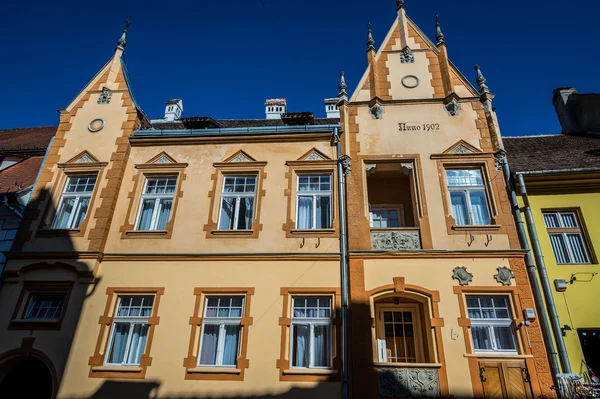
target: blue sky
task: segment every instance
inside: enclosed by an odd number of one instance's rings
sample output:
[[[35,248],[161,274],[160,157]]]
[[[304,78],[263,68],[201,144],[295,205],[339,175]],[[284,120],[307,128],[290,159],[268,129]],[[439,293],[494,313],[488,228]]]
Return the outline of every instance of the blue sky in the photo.
[[[94,2],[82,1],[57,2],[20,0],[3,3],[0,15],[0,74],[4,93],[0,98],[0,128],[7,128],[58,124],[57,110],[65,107],[111,56],[128,14],[133,18],[125,56],[137,100],[150,117],[161,117],[166,99],[179,97],[184,100],[184,116],[211,116],[215,118],[263,118],[265,98],[287,97],[289,111],[313,111],[316,116],[324,116],[323,98],[336,96],[339,70],[345,70],[349,87],[353,90],[366,66],[366,23],[372,21],[375,41],[380,44],[395,17],[395,0],[329,0],[113,1]],[[581,92],[600,92],[600,81],[597,77],[600,54],[596,51],[600,4],[591,0],[540,0],[489,2],[478,0],[445,1],[439,0],[406,0],[407,13],[430,37],[434,36],[434,12],[439,13],[451,59],[472,82],[475,78],[473,65],[479,63],[496,98],[495,102],[503,135],[517,135],[560,132],[551,101],[553,87],[574,86]]]

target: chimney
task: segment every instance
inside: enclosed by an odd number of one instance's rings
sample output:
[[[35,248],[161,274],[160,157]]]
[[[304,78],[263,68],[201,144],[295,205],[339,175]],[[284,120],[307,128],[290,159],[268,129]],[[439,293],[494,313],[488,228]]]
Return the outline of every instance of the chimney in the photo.
[[[339,118],[340,116],[340,112],[337,104],[341,100],[338,98],[328,98],[324,100],[324,101],[326,113],[326,117],[329,118]]]
[[[268,99],[265,101],[266,119],[281,119],[281,115],[287,112],[286,109],[287,107],[285,98],[281,99]]]
[[[580,130],[575,116],[572,111],[571,105],[569,103],[570,96],[578,93],[576,89],[571,87],[555,88],[554,90],[553,97],[553,102],[559,121],[561,125],[563,134],[576,133]]]
[[[174,121],[180,119],[183,112],[183,103],[181,99],[173,99],[166,102],[166,106],[165,111],[164,120],[169,121]]]

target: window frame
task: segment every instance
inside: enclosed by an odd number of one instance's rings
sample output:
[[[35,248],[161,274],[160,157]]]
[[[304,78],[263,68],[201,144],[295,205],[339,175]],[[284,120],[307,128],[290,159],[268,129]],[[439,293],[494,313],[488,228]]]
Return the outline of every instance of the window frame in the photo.
[[[166,228],[172,217],[178,190],[178,174],[172,175],[166,174],[164,175],[154,175],[144,176],[145,180],[140,197],[140,201],[134,225],[134,231],[139,232],[166,231]],[[158,180],[161,179],[175,179],[174,191],[171,193],[145,193],[150,180]],[[138,227],[141,221],[144,201],[148,199],[154,199],[155,201],[152,213],[152,216],[150,224],[150,229],[142,230]],[[158,223],[159,215],[161,208],[161,201],[171,199],[171,209],[169,213],[169,217],[165,225],[165,229],[160,230],[156,228]],[[168,187],[168,184],[164,187]]]
[[[298,171],[296,174],[296,196],[295,227],[299,230],[311,230],[315,231],[322,230],[328,230],[333,228],[334,213],[333,194],[333,186],[334,182],[333,173],[329,172],[307,171]],[[312,219],[310,228],[304,228],[300,229],[298,226],[299,208],[299,197],[310,197],[312,201]],[[301,177],[308,177],[310,182],[310,177],[316,177],[319,176],[319,185],[321,176],[329,176],[329,181],[330,189],[322,191],[319,190],[299,191]],[[329,197],[329,226],[317,228],[316,226],[317,216],[316,217],[317,201],[317,197]]]
[[[446,190],[448,194],[449,210],[454,220],[455,226],[461,227],[463,228],[489,226],[494,223],[493,209],[492,205],[490,191],[486,179],[486,170],[480,166],[453,165],[447,164],[444,167],[444,175]],[[479,171],[482,183],[481,185],[465,186],[452,186],[449,184],[447,172],[450,171],[470,171],[472,170]],[[487,215],[489,220],[489,224],[477,224],[473,223],[474,219],[471,198],[471,191],[483,191],[485,197],[485,201],[487,209]],[[452,208],[452,192],[458,192],[463,193],[467,212],[468,223],[464,224],[458,224],[457,220]]]
[[[259,173],[245,172],[239,173],[224,173],[221,185],[221,190],[219,198],[216,227],[218,231],[224,231],[226,232],[237,231],[243,232],[248,231],[252,231],[252,227],[256,220],[258,200],[257,197],[257,193],[259,189],[259,180],[260,178]],[[250,194],[245,192],[237,192],[225,193],[225,186],[228,178],[247,178],[250,177],[255,177],[254,191]],[[237,227],[239,220],[240,207],[239,204],[242,198],[253,198],[252,221],[249,229],[238,229]],[[221,222],[221,218],[223,210],[223,202],[224,198],[234,198],[236,206],[235,207],[235,212],[233,224],[234,228],[232,229],[222,229]],[[244,186],[247,184],[244,181]]]
[[[393,304],[385,303],[383,304],[375,304],[375,313],[376,317],[375,330],[376,347],[377,351],[376,356],[377,361],[384,364],[406,364],[425,363],[425,343],[423,339],[422,323],[419,305],[416,303],[405,303]],[[384,360],[381,354],[380,340],[385,341],[385,332],[383,315],[385,311],[407,311],[407,310],[411,312],[413,316],[413,331],[414,335],[416,362],[391,362]]]
[[[465,293],[464,296],[466,317],[470,320],[470,337],[473,350],[473,353],[485,355],[488,354],[519,355],[519,345],[515,323],[514,312],[511,295],[504,293],[482,294],[484,293]],[[500,319],[496,318],[492,319],[478,319],[469,317],[469,312],[468,299],[471,297],[479,298],[486,297],[492,298],[497,297],[504,297],[506,300],[509,317],[505,319]],[[515,350],[497,349],[496,340],[496,334],[493,327],[511,327],[511,335]],[[487,327],[492,349],[476,349],[472,329],[474,327]],[[479,310],[484,309],[480,305]],[[494,305],[491,306],[496,309]]]
[[[68,174],[67,176],[59,199],[57,208],[50,224],[49,230],[79,230],[88,217],[97,184],[98,184],[99,174],[91,172],[93,173]],[[83,178],[93,178],[95,179],[93,187],[91,191],[81,192],[66,192],[72,179],[81,179]],[[67,227],[56,227],[56,222],[64,209],[66,200],[71,198],[75,199],[73,210],[67,222]],[[82,199],[88,198],[88,206],[85,214],[77,226],[72,226],[76,218],[75,215],[79,214]]]
[[[550,243],[555,261],[557,265],[589,265],[597,263],[591,244],[587,230],[582,217],[580,209],[568,208],[562,209],[541,209],[542,217]],[[587,258],[587,262],[572,262],[560,263],[556,257],[554,246],[551,239],[552,235],[556,235],[559,234],[563,237],[563,242],[567,250],[566,254],[569,260],[574,260],[573,251],[567,237],[568,234],[577,234],[580,236],[585,257]],[[577,227],[564,227],[563,225],[562,214],[573,214]],[[557,215],[557,219],[559,224],[558,228],[547,227],[545,215],[552,214]]]
[[[74,283],[73,281],[24,281],[20,295],[8,326],[8,330],[60,330],[64,319],[68,311],[69,300]],[[64,299],[60,315],[56,318],[51,319],[29,318],[24,318],[31,299],[35,295],[64,295]]]
[[[329,295],[311,295],[293,294],[291,298],[290,328],[289,329],[289,348],[288,352],[290,369],[295,370],[329,370],[333,369],[333,361],[334,353],[333,346],[334,342],[333,335],[333,318],[334,312],[333,308],[334,300],[333,296]],[[311,318],[307,317],[301,318],[294,317],[294,298],[301,298],[305,299],[314,298],[320,299],[329,298],[330,302],[329,310],[330,314],[330,318]],[[309,324],[309,333],[310,337],[309,348],[309,363],[307,367],[294,366],[293,349],[294,325],[304,325]],[[329,366],[314,366],[314,326],[328,326],[328,336]]]
[[[35,293],[30,293],[22,316],[22,320],[33,321],[58,321],[63,313],[66,299],[66,293],[55,293],[33,292]],[[35,302],[32,302],[36,299],[44,296],[49,297],[60,297],[60,305],[55,306],[56,309],[53,317],[28,317],[28,315],[34,306]],[[55,314],[58,309],[58,315]],[[48,308],[51,309],[52,305]]]
[[[406,227],[405,215],[404,208],[404,204],[369,204],[369,213],[370,229],[389,229],[402,228]],[[398,215],[398,221],[399,227],[374,227],[373,222],[374,222],[373,215],[374,210],[387,211],[395,210]]]

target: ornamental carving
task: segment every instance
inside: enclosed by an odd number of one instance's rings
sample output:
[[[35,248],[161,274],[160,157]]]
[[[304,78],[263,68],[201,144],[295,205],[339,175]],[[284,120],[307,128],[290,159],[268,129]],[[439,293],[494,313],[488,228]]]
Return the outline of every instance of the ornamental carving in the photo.
[[[369,109],[373,119],[382,119],[384,111],[384,107],[381,105],[377,103],[374,103]]]
[[[341,163],[342,167],[342,171],[344,175],[348,175],[352,173],[352,161],[350,156],[346,155],[342,155],[339,159]]]
[[[460,285],[463,286],[467,285],[471,282],[473,278],[473,274],[468,272],[466,268],[467,267],[461,266],[459,267],[454,268],[452,278],[458,280]]]
[[[303,159],[306,160],[324,160],[325,158],[317,152],[316,151],[312,151],[308,156]]]
[[[446,110],[449,114],[451,116],[458,116],[461,109],[461,105],[460,104],[456,99],[452,99],[452,100],[445,104],[444,105],[444,106]]]
[[[511,280],[515,277],[514,274],[511,269],[505,266],[501,267],[497,268],[498,273],[493,276],[496,280],[496,281],[500,283],[504,286],[510,286],[511,284]]]
[[[439,377],[437,369],[403,368],[380,368],[378,372],[379,392],[382,397],[397,398],[433,398],[440,397]]]
[[[415,62],[414,55],[411,49],[407,46],[402,50],[402,52],[400,56],[401,63],[413,63]]]
[[[109,104],[111,99],[112,94],[111,90],[105,87],[102,90],[102,92],[99,97],[97,103],[100,104]]]
[[[371,236],[372,248],[375,250],[397,251],[408,250],[417,250],[421,249],[419,235],[419,231],[377,231],[375,232],[371,232]]]
[[[506,155],[505,151],[502,150],[494,154],[494,160],[495,168],[498,170],[502,170],[504,165],[506,161]]]

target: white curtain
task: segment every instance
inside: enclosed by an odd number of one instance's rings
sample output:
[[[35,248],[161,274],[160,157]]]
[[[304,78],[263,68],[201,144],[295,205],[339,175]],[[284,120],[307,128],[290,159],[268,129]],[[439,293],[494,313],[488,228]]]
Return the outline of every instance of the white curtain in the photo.
[[[475,349],[482,350],[491,350],[492,348],[489,332],[488,326],[472,326],[471,329],[472,336]]]
[[[75,202],[75,198],[67,198],[63,200],[61,206],[59,207],[59,211],[55,219],[53,226],[54,229],[63,229],[68,228],[68,221],[72,213]]]
[[[222,207],[219,226],[219,230],[231,230],[233,227],[233,217],[235,209],[234,207],[235,202],[235,198],[229,197],[224,197],[222,201]]]
[[[329,326],[323,325],[314,325],[314,336],[313,359],[313,367],[330,367],[329,352]]]
[[[240,209],[240,214],[238,220],[238,229],[252,229],[253,211],[253,206],[254,198],[241,198],[240,201],[241,202]]]
[[[112,347],[108,359],[108,363],[115,364],[121,364],[124,359],[126,346],[130,328],[130,323],[115,323],[113,327],[114,331],[113,334],[113,338]]]
[[[331,224],[330,197],[328,196],[317,197],[316,216],[316,228],[331,228]]]
[[[219,325],[210,325],[208,324],[204,326],[204,330],[202,340],[202,345],[199,364],[202,365],[215,365],[216,363],[217,343],[218,341]]]
[[[135,324],[134,327],[127,359],[127,364],[139,364],[140,362],[141,356],[144,352],[147,337],[148,329],[148,325],[142,324]]]
[[[300,196],[298,198],[298,207],[297,224],[296,229],[310,229],[312,226],[312,212],[313,208],[312,203],[312,197]]]
[[[81,223],[84,219],[86,215],[89,206],[90,198],[80,198],[80,201],[78,207],[79,208],[76,216],[72,224],[71,228],[78,228]]]
[[[310,339],[309,334],[309,325],[299,325],[295,324],[297,325],[293,325],[293,367],[308,367],[309,363],[308,354],[309,354],[308,347]]]
[[[515,350],[516,348],[514,340],[513,331],[512,327],[508,326],[496,326],[498,327],[493,327],[494,331],[495,339],[497,348],[503,350]]]
[[[151,226],[151,221],[155,203],[155,199],[147,199],[143,201],[142,206],[141,214],[138,226],[138,230],[149,230]]]
[[[473,219],[472,224],[477,225],[490,225],[490,216],[487,204],[486,196],[484,191],[471,191],[470,194],[472,213],[473,211]]]
[[[222,363],[223,365],[234,366],[237,364],[239,338],[241,326],[239,325],[225,325],[225,338],[223,358]]]
[[[468,225],[468,210],[467,212],[465,197],[463,192],[451,192],[450,195],[451,195],[452,211],[455,221],[457,225]]]
[[[160,201],[160,205],[156,230],[165,230],[170,217],[171,210],[172,206],[172,199],[164,199]]]

